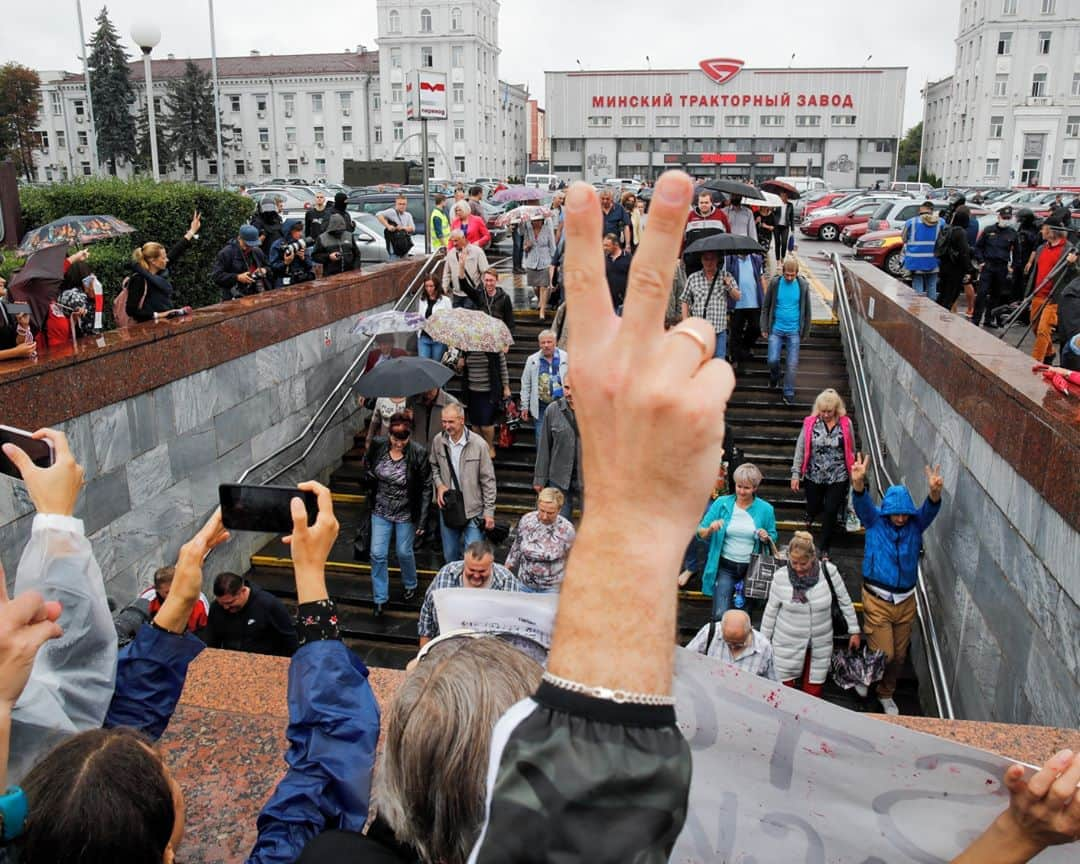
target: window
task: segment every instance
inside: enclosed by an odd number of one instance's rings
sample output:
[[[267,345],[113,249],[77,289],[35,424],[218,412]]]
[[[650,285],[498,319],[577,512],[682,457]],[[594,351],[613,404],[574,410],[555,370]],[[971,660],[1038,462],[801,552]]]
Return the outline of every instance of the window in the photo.
[[[725,118],[725,127],[748,127],[750,124],[750,115],[727,115]]]
[[[210,160],[208,163],[208,176],[217,176],[218,172],[217,165],[216,161]]]
[[[459,105],[463,104],[465,100],[464,95],[464,84],[460,82],[455,82],[452,86],[452,102]]]
[[[260,163],[260,170],[261,174],[265,175],[269,175],[271,172],[271,160],[267,159],[262,159]]]
[[[1040,31],[1038,35],[1038,53],[1042,55],[1047,55],[1050,53],[1051,43],[1051,31]]]
[[[243,131],[241,127],[235,126],[237,127],[233,127],[231,141],[239,148],[243,143]]]
[[[402,84],[398,83],[391,83],[391,100],[392,104],[400,104],[403,100],[403,91]]]
[[[402,64],[402,58],[401,49],[397,47],[390,48],[390,62],[391,68],[401,68]]]
[[[348,92],[341,92],[338,94],[339,100],[339,107],[343,116],[349,116],[351,111],[352,101],[352,93]]]
[[[265,127],[260,127],[258,130],[259,143],[269,143],[270,140],[269,135],[269,129]]]
[[[760,125],[764,127],[778,127],[784,125],[784,115],[761,115],[760,120]]]
[[[393,121],[393,141],[404,141],[404,125],[402,121]]]
[[[987,158],[985,164],[985,177],[997,177],[999,170],[999,158]]]
[[[50,93],[53,116],[58,116],[62,114],[63,107],[62,106],[62,94],[58,91],[51,91]]]
[[[691,128],[710,128],[714,126],[715,122],[715,116],[711,115],[691,115],[689,119],[689,124]]]
[[[1066,137],[1071,138],[1080,138],[1080,115],[1070,115],[1067,119],[1065,130]]]
[[[283,105],[284,115],[286,118],[290,118],[294,115],[295,109],[295,94],[283,94]]]
[[[73,104],[75,116],[80,118],[85,116],[85,105],[84,100],[74,100]]]
[[[246,166],[244,159],[236,159],[234,162],[234,175],[240,177],[245,176]]]
[[[676,115],[661,115],[656,117],[656,127],[680,127],[680,117]]]
[[[1071,96],[1080,96],[1080,72],[1074,72],[1072,77],[1071,90]]]
[[[877,140],[870,142],[868,149],[869,151],[877,153],[892,153],[892,141],[888,140]]]
[[[287,160],[288,171],[289,176],[297,176],[299,173],[299,164],[298,159],[292,158]]]
[[[1017,0],[1003,0],[1002,15],[1016,15],[1017,11]]]
[[[1047,78],[1048,76],[1046,72],[1035,72],[1032,77],[1031,96],[1036,98],[1045,96],[1047,88]]]
[[[313,126],[313,136],[315,144],[325,144],[325,132],[323,126]]]
[[[326,174],[326,158],[318,158],[314,160],[316,174]]]
[[[347,125],[341,127],[341,138],[343,143],[351,143],[353,139],[353,130],[351,125]]]
[[[228,96],[230,111],[234,113],[239,113],[241,109],[241,96],[237,94],[230,94]]]
[[[421,46],[421,68],[433,68],[434,64],[433,59],[433,49],[429,46]]]
[[[58,130],[56,133],[56,144],[59,149],[66,149],[66,133],[62,130]]]
[[[154,96],[154,110],[156,114],[160,115],[162,112],[162,97],[158,96]]]
[[[994,97],[1006,97],[1008,92],[1008,84],[1009,76],[1006,74],[999,74],[995,76],[993,93]]]
[[[44,130],[38,130],[34,132],[35,145],[39,149],[44,150],[48,150],[49,144],[48,131]]]
[[[1061,173],[1063,177],[1070,178],[1075,177],[1076,169],[1076,158],[1065,158],[1062,162],[1062,166]]]
[[[89,145],[88,134],[86,131],[77,131],[77,144],[84,147]]]
[[[374,127],[374,139],[375,143],[382,143],[383,137],[382,132],[382,128],[379,124]]]
[[[455,156],[454,159],[455,168],[455,172],[462,175],[465,171],[465,156]]]
[[[92,173],[91,168],[91,163],[88,161],[81,161],[81,171],[84,176],[91,176]]]
[[[997,51],[997,55],[1007,55],[1011,54],[1012,32],[999,32],[998,36]]]
[[[311,93],[311,109],[313,113],[322,113],[323,109],[323,93]]]
[[[451,68],[463,68],[463,62],[464,46],[459,44],[451,45]]]
[[[462,11],[460,7],[453,7],[450,14],[451,28],[452,31],[458,31],[462,30]]]
[[[380,110],[381,102],[381,95],[379,91],[375,90],[373,94],[373,110],[377,111]]]
[[[420,15],[420,31],[424,33],[428,33],[432,32],[432,16],[429,9],[426,8],[421,10]]]
[[[831,126],[855,126],[857,118],[856,115],[832,115],[831,120]]]
[[[463,120],[455,120],[453,128],[453,141],[465,141],[465,124]]]
[[[1042,0],[1041,5],[1041,13],[1045,15],[1052,14],[1055,12],[1056,0]]]
[[[645,115],[626,115],[621,118],[623,128],[624,127],[645,127]]]
[[[263,95],[257,95],[255,98],[257,111],[264,112],[267,110],[267,98],[265,94]]]
[[[401,32],[401,25],[399,12],[395,10],[391,10],[388,17],[388,33],[397,34]]]
[[[295,144],[297,139],[296,127],[290,126],[285,128],[285,140],[287,144]]]
[[[820,115],[796,115],[796,126],[801,127],[819,127],[821,119]]]
[[[587,125],[591,127],[598,127],[607,128],[612,125],[612,117],[609,115],[591,115],[587,117]]]
[[[995,115],[990,117],[989,139],[1001,139],[1003,136],[1003,131],[1004,117],[1001,115]]]

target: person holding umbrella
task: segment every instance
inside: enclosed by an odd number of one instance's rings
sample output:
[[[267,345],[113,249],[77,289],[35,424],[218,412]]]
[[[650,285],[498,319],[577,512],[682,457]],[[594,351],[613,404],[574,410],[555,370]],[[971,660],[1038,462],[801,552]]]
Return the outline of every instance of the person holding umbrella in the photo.
[[[716,339],[714,356],[723,359],[727,353],[728,321],[728,298],[738,301],[741,296],[740,289],[730,275],[720,270],[720,253],[716,251],[705,251],[700,254],[701,269],[691,274],[688,278],[681,298],[683,319],[691,317],[705,318],[716,332]]]
[[[555,239],[550,227],[539,209],[532,214],[530,221],[520,220],[524,239],[524,255],[523,260],[527,285],[538,293],[539,319],[543,322],[546,318],[548,298],[550,293],[550,267],[555,251]]]
[[[427,321],[438,310],[448,310],[452,308],[450,297],[444,294],[434,276],[428,276],[423,283],[417,309],[418,313]],[[433,339],[421,329],[418,334],[418,355],[422,358],[426,358],[440,363],[447,350],[446,345]]]
[[[133,274],[128,278],[126,311],[129,318],[137,322],[154,321],[181,310],[173,306],[173,288],[169,280],[168,264],[172,261],[176,261],[189,249],[201,226],[201,216],[197,210],[193,215],[188,231],[183,236],[167,253],[164,246],[156,242],[145,243],[133,252]]]

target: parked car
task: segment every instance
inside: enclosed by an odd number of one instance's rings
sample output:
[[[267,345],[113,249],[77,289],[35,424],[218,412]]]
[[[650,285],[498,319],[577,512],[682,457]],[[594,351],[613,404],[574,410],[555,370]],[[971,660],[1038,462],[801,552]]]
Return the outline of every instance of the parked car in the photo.
[[[929,193],[934,188],[928,183],[923,182],[893,181],[889,187],[890,191],[906,192],[916,196],[925,195]]]
[[[795,216],[800,219],[805,214],[824,207],[831,206],[842,199],[855,194],[865,194],[865,190],[844,189],[842,190],[819,190],[804,195],[794,202]]]
[[[374,214],[365,212],[353,213],[354,223],[354,235],[360,254],[362,264],[383,263],[389,261],[389,252],[386,246],[383,227]],[[410,256],[424,254],[424,238],[422,234],[414,234]]]
[[[884,270],[896,278],[902,278],[905,273],[903,266],[903,244],[900,231],[895,229],[865,233],[855,244],[854,255],[856,259],[867,261]]]
[[[307,187],[295,186],[260,186],[248,189],[248,194],[255,202],[255,211],[261,205],[262,201],[268,198],[273,199],[279,197],[284,199],[284,213],[283,218],[288,219],[292,218],[303,219],[307,210],[313,206],[315,198],[315,193]]]
[[[870,229],[870,222],[863,222],[849,225],[842,229],[839,240],[845,245],[854,246]]]
[[[841,230],[846,226],[867,221],[883,202],[896,200],[899,193],[875,193],[874,195],[857,197],[839,208],[824,208],[805,215],[799,227],[802,234],[809,237],[831,242],[839,239]]]
[[[803,194],[816,191],[828,189],[828,185],[822,178],[807,176],[781,176],[772,179],[779,182],[787,183]]]

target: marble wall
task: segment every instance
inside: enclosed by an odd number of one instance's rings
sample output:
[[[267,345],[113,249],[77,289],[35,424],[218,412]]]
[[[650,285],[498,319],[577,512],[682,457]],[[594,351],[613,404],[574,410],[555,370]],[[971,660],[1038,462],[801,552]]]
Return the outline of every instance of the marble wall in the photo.
[[[1080,727],[1080,534],[1071,522],[1076,512],[1060,513],[1032,483],[1033,460],[1049,459],[1046,477],[1053,483],[1054,454],[1028,450],[1026,463],[1013,458],[986,436],[1022,436],[1025,423],[1033,420],[1045,426],[1054,419],[1037,417],[1038,403],[1026,405],[1007,387],[1008,370],[997,385],[989,378],[977,386],[965,378],[975,367],[959,340],[941,344],[932,365],[952,363],[945,375],[928,371],[930,364],[903,347],[918,327],[934,328],[948,314],[924,301],[908,301],[906,287],[882,292],[864,281],[849,292],[861,312],[856,321],[871,389],[871,398],[893,479],[908,485],[918,503],[926,493],[924,466],[940,463],[945,479],[944,507],[925,537],[924,570],[957,718],[1070,727]],[[1030,367],[1031,361],[994,339],[1004,359],[995,368]],[[978,401],[981,416],[997,411],[997,418],[984,425],[971,408]],[[970,394],[960,400],[943,394],[958,384]],[[990,337],[961,322],[979,340]],[[1076,479],[1061,475],[1058,489]]]

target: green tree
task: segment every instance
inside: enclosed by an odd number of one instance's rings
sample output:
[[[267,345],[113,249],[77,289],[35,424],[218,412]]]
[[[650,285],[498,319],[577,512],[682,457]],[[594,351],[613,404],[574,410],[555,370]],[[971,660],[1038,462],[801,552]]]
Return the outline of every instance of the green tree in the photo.
[[[143,104],[137,116],[137,144],[134,165],[139,172],[149,172],[152,168],[149,127],[149,120],[147,106]],[[159,110],[155,117],[156,136],[160,170],[165,171],[172,162],[172,154],[166,132],[165,118]]]
[[[900,144],[898,161],[900,166],[918,166],[922,144],[922,135],[923,125],[921,121],[907,131]]]
[[[40,93],[40,80],[36,71],[13,62],[0,66],[0,160],[11,159],[15,164],[16,170],[24,175],[28,181],[33,181],[34,159],[34,144],[33,133],[37,125],[41,106]]]
[[[136,119],[131,110],[136,97],[130,74],[127,55],[123,48],[118,34],[108,16],[107,7],[103,7],[96,20],[98,28],[91,38],[88,62],[99,159],[109,163],[111,174],[115,174],[117,162],[135,162],[138,151],[136,140]]]
[[[198,181],[198,159],[216,156],[215,102],[211,77],[189,59],[186,63],[184,73],[181,77],[169,83],[165,106],[168,113],[167,136],[172,154],[178,163],[191,163],[194,181]],[[231,127],[222,124],[223,145],[229,142]],[[224,166],[218,166],[220,172]]]

